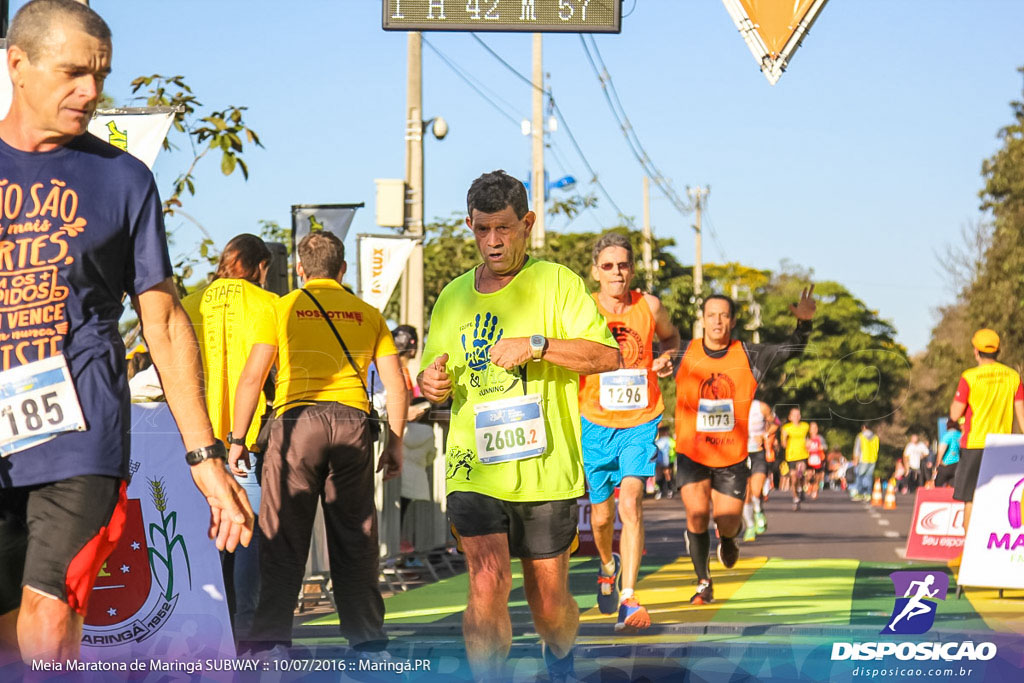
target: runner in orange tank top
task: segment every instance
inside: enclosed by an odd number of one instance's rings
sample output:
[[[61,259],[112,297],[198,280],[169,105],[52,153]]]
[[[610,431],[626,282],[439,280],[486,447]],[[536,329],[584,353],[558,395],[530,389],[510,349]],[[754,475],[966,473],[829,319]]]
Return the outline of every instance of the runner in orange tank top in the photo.
[[[677,400],[675,416],[677,460],[677,480],[686,511],[687,547],[698,578],[698,588],[690,604],[704,604],[714,601],[709,567],[710,541],[709,526],[712,507],[719,534],[718,558],[727,569],[733,567],[740,556],[736,538],[741,529],[741,515],[750,472],[747,456],[749,410],[760,381],[772,365],[802,352],[807,343],[815,310],[813,285],[803,291],[798,303],[789,307],[798,321],[796,332],[782,344],[750,344],[732,339],[736,308],[732,299],[719,294],[711,295],[704,301],[702,311],[704,339],[688,342],[674,360]]]
[[[679,334],[657,297],[628,289],[635,271],[632,250],[628,238],[618,233],[606,233],[594,246],[592,275],[601,288],[594,297],[621,349],[622,367],[618,371],[580,377],[580,406],[582,429],[583,461],[592,504],[591,522],[602,565],[598,573],[597,597],[599,609],[606,614],[618,613],[615,631],[635,631],[649,627],[651,618],[634,593],[644,542],[642,505],[645,480],[655,474],[657,451],[654,443],[664,407],[657,377],[671,375],[670,354],[679,347]],[[614,487],[619,486],[619,513],[622,523],[619,553],[613,553]],[[661,355],[654,357],[654,340],[660,343]]]

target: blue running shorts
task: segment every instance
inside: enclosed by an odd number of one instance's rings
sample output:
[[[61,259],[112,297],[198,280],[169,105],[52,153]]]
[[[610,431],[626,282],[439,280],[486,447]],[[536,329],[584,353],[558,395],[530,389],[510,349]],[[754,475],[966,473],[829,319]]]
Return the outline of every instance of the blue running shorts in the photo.
[[[601,503],[613,495],[614,489],[626,477],[636,477],[644,479],[654,476],[657,457],[655,441],[661,416],[649,422],[629,428],[611,428],[595,424],[581,417],[582,433],[583,462],[592,504]]]

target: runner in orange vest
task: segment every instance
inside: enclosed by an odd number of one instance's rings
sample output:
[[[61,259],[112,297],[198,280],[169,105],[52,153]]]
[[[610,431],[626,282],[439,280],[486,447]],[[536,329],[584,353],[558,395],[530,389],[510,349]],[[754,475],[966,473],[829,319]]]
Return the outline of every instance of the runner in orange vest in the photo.
[[[681,487],[681,498],[686,509],[687,545],[698,579],[698,587],[691,604],[704,604],[714,601],[708,561],[710,552],[709,522],[712,506],[719,535],[718,558],[727,569],[734,566],[740,554],[735,538],[741,529],[741,514],[750,472],[747,460],[748,422],[750,406],[760,381],[772,365],[802,352],[808,340],[816,307],[811,286],[802,292],[799,302],[789,306],[798,322],[795,332],[782,344],[751,344],[731,339],[736,324],[735,305],[732,299],[718,294],[710,296],[704,301],[702,312],[704,337],[687,343],[682,352],[676,354],[676,381],[677,403],[675,417],[677,448],[677,479]]]
[[[616,371],[580,377],[580,405],[582,429],[583,463],[590,491],[592,529],[602,565],[598,573],[597,600],[600,611],[609,615],[619,611],[615,631],[644,629],[650,625],[650,617],[634,593],[644,542],[642,505],[646,479],[655,475],[657,452],[655,442],[664,407],[657,377],[671,375],[671,354],[679,348],[679,334],[657,297],[628,289],[635,272],[632,248],[626,236],[612,232],[601,237],[594,247],[592,273],[601,290],[593,295],[621,349],[622,368]],[[612,553],[615,511],[614,487],[619,486],[619,513],[622,523],[619,553]],[[654,357],[655,338],[660,344],[661,355]]]

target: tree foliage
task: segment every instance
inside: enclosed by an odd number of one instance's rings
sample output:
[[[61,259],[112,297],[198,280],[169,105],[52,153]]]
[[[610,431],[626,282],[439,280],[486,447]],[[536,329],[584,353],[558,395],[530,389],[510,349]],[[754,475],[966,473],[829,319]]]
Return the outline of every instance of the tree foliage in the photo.
[[[258,134],[248,127],[244,118],[247,107],[234,105],[201,116],[199,110],[203,106],[182,75],[168,76],[154,75],[135,78],[131,84],[133,94],[145,89],[147,105],[174,108],[172,128],[185,136],[193,155],[189,165],[174,181],[171,194],[162,202],[165,216],[180,215],[195,224],[204,233],[204,238],[196,247],[195,251],[184,256],[174,264],[176,282],[181,294],[185,291],[185,281],[193,276],[195,266],[201,264],[214,265],[219,261],[220,249],[201,222],[182,209],[184,195],[194,196],[196,192],[196,175],[199,164],[211,152],[220,153],[220,171],[227,177],[238,171],[248,180],[248,166],[244,158],[248,145],[262,147]],[[168,138],[162,143],[165,150],[176,149],[174,143]],[[173,239],[173,233],[169,232],[169,239]]]
[[[963,243],[950,249],[944,260],[960,264],[964,282],[955,301],[939,310],[939,318],[925,352],[915,359],[911,388],[901,417],[908,429],[925,429],[934,436],[936,418],[946,413],[962,370],[975,365],[970,339],[976,329],[983,327],[994,329],[1001,338],[999,361],[1020,371],[1024,370],[1024,328],[1018,323],[1024,310],[1024,101],[1011,101],[1012,122],[997,132],[1002,146],[982,164],[983,186],[979,193],[980,207],[990,218],[990,224],[981,223],[963,233]]]
[[[850,454],[854,437],[864,422],[891,421],[907,385],[911,364],[904,347],[895,341],[896,329],[838,283],[830,281],[814,282],[818,307],[811,336],[805,353],[773,367],[761,386],[764,398],[785,413],[785,406],[801,406],[804,420],[817,420],[830,445]],[[762,340],[780,342],[794,331],[795,322],[789,306],[798,300],[801,290],[812,283],[809,272],[782,272],[773,275],[761,294],[763,315]]]
[[[910,365],[905,349],[894,341],[895,329],[837,282],[819,282],[815,293],[820,305],[807,353],[775,367],[763,385],[762,398],[774,405],[794,404],[803,407],[808,418],[819,421],[828,441],[850,454],[853,437],[864,421],[890,420],[907,383]],[[752,342],[756,334],[762,342],[782,342],[792,334],[796,322],[788,306],[798,300],[801,289],[813,282],[813,272],[789,265],[777,273],[733,263],[705,265],[703,294],[715,293],[736,294],[739,306],[736,337]],[[424,291],[428,316],[443,286],[480,263],[476,244],[460,212],[427,226],[424,248]],[[651,293],[659,297],[684,340],[689,339],[699,306],[693,292],[693,266],[683,265],[669,249],[676,244],[673,239],[656,239],[652,245],[653,281]],[[602,232],[549,232],[544,247],[533,255],[565,265],[582,276],[593,289],[597,283],[591,278],[592,248]],[[618,226],[611,229],[630,238],[638,266],[633,288],[643,288],[646,280],[639,257],[643,238],[641,232]],[[671,379],[661,382],[667,408],[666,421],[671,422],[675,393]]]

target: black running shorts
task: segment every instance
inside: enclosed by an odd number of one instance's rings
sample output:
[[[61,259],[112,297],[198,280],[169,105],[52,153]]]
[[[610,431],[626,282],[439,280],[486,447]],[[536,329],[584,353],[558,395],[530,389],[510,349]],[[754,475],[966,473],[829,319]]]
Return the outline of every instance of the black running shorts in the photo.
[[[710,479],[712,489],[728,496],[742,500],[746,497],[747,486],[751,470],[746,459],[730,466],[722,467],[710,467],[695,461],[684,454],[678,452],[676,464],[676,475],[677,485],[681,488],[689,484],[701,482]]]
[[[958,462],[950,465],[939,465],[937,471],[934,482],[935,487],[943,487],[948,485],[952,485],[955,480],[955,474],[958,467]]]
[[[765,450],[760,450],[748,453],[751,474],[759,474],[766,475],[769,471],[769,466],[766,460]]]
[[[954,483],[953,500],[965,502],[973,502],[974,493],[977,483],[981,461],[984,449],[977,449],[961,448],[959,460],[954,477]]]
[[[82,475],[47,484],[0,489],[0,615],[20,606],[23,585],[64,601],[74,610],[84,616],[93,585],[101,567],[114,548],[124,527],[127,505],[124,482],[114,477],[95,475]]]
[[[541,502],[509,502],[473,492],[457,491],[447,495],[448,517],[457,539],[498,533],[507,534],[510,556],[529,559],[542,559],[560,556],[567,550],[575,550],[578,544],[577,524],[578,520],[578,504],[576,499],[560,500]]]
[[[806,459],[800,459],[802,460],[790,461],[786,461],[789,469],[789,476],[795,476],[799,478],[803,477],[808,469]]]

